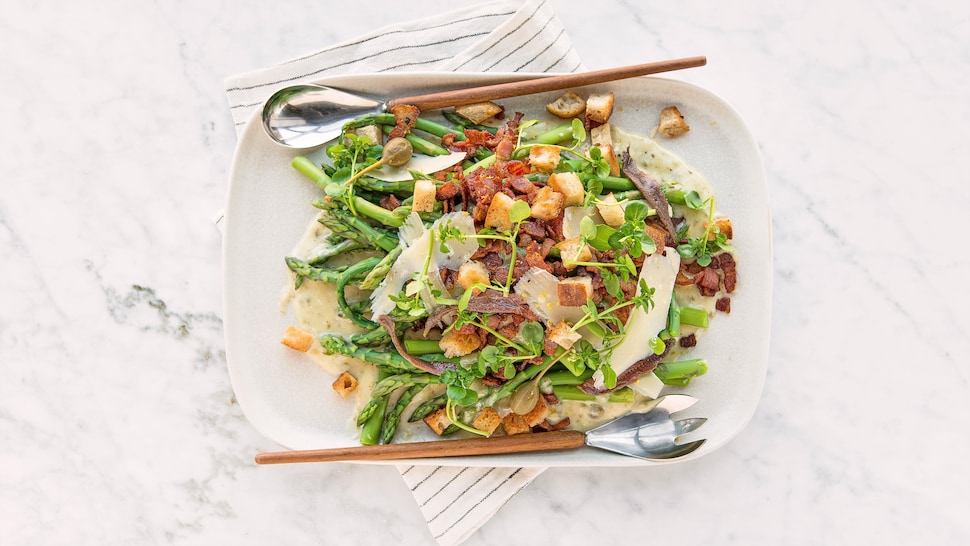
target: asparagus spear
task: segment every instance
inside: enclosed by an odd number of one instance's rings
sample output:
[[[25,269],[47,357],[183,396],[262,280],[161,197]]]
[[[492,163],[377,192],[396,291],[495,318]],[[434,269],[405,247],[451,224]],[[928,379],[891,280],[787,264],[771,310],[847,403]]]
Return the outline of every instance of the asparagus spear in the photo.
[[[361,426],[360,440],[363,445],[376,445],[380,439],[380,433],[390,393],[386,395],[372,398],[358,416],[358,426]],[[380,380],[389,373],[382,370],[378,372],[378,380]],[[360,418],[363,414],[364,418]],[[364,410],[367,410],[366,415]]]
[[[389,252],[398,246],[398,240],[395,233],[372,226],[362,219],[342,210],[329,208],[325,204],[328,213],[318,220],[335,233],[348,239],[352,239],[368,246]]]
[[[414,410],[408,420],[410,422],[416,422],[424,418],[428,415],[444,407],[447,401],[447,394],[442,394],[421,404]]]
[[[319,337],[319,341],[326,354],[342,354],[348,356],[389,369],[404,372],[416,371],[413,365],[394,350],[382,351],[358,346],[338,336],[325,335]]]
[[[403,251],[402,247],[398,246],[393,249],[382,259],[378,263],[365,277],[359,286],[362,290],[373,290],[381,283],[395,262]]]
[[[286,266],[297,275],[297,287],[301,284],[303,279],[307,279],[332,283],[336,283],[340,275],[346,271],[347,266],[342,266],[331,268],[324,268],[313,266],[307,262],[294,257],[285,257]]]
[[[382,443],[387,444],[391,442],[400,422],[403,413],[410,401],[427,385],[415,384],[404,390],[393,407],[387,414],[384,419],[381,433],[381,439]]]
[[[377,257],[373,257],[361,261],[349,267],[339,275],[335,284],[337,298],[339,307],[349,319],[358,325],[367,328],[377,328],[378,324],[362,316],[358,310],[351,307],[346,300],[345,289],[348,284],[357,277],[365,274],[371,270],[381,259]]]
[[[656,375],[663,383],[668,385],[685,386],[695,377],[706,374],[708,367],[705,359],[692,359],[680,361],[664,363],[660,363],[654,371]]]

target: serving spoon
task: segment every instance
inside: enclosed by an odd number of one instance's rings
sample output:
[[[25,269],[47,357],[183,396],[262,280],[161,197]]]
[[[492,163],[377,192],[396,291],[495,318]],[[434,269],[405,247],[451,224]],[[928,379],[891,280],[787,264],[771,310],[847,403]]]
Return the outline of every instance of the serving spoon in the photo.
[[[298,84],[280,89],[267,99],[262,110],[263,127],[272,140],[285,147],[304,149],[319,146],[337,137],[345,123],[361,115],[381,113],[395,106],[405,104],[414,106],[423,111],[589,85],[705,65],[706,57],[698,56],[580,73],[552,76],[473,88],[397,98],[385,102],[324,86],[311,84]]]
[[[570,449],[589,446],[645,460],[666,460],[684,456],[698,449],[706,440],[702,439],[682,444],[678,443],[679,437],[695,430],[706,422],[706,418],[690,418],[674,421],[670,415],[693,405],[698,400],[686,395],[675,394],[661,397],[653,408],[645,412],[628,414],[584,433],[572,430],[443,441],[434,441],[325,449],[272,452],[258,454],[254,460],[259,464],[317,462],[389,460],[520,453]]]

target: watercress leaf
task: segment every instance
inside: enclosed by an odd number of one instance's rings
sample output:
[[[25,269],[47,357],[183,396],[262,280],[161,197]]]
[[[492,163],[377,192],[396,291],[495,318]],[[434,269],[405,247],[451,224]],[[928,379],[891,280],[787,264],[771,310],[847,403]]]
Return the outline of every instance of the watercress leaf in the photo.
[[[617,383],[617,374],[608,363],[604,363],[599,368],[603,373],[605,386],[610,389],[615,388]]]
[[[453,401],[457,404],[466,397],[467,393],[467,389],[461,386],[456,384],[452,384],[447,387],[446,393],[448,398]]]
[[[626,221],[633,224],[639,224],[645,221],[649,212],[649,207],[641,201],[633,201],[628,203],[624,211],[624,216]]]
[[[531,209],[528,203],[523,200],[516,200],[511,207],[509,213],[510,221],[513,223],[520,223],[531,216]]]
[[[542,344],[545,336],[543,328],[539,323],[532,321],[528,321],[523,324],[520,333],[524,340],[530,344]]]
[[[697,256],[697,262],[701,267],[706,267],[710,264],[712,260],[710,254],[705,253]]]
[[[351,178],[353,175],[352,169],[348,167],[344,167],[336,170],[331,178],[333,182],[338,184],[342,184]]]
[[[504,366],[503,375],[506,380],[510,379],[514,376],[516,372],[514,364],[511,361]]]
[[[586,131],[584,126],[583,121],[578,118],[574,118],[571,123],[571,129],[572,135],[577,144],[582,143],[586,138]]]
[[[643,253],[650,254],[654,253],[657,249],[656,248],[656,244],[653,238],[650,237],[645,234],[641,234],[640,239],[640,247]]]
[[[331,197],[339,197],[343,195],[347,190],[345,185],[332,182],[325,186],[324,190],[326,194]]]
[[[702,200],[698,192],[693,189],[685,194],[685,202],[687,207],[693,210],[699,210],[704,207],[706,201]]]
[[[596,238],[597,231],[596,226],[592,218],[588,216],[584,216],[580,221],[580,232],[582,236],[588,239]]]
[[[602,182],[597,178],[590,178],[586,184],[586,188],[588,193],[594,196],[598,196],[603,193],[603,186]]]
[[[608,332],[597,322],[591,322],[586,325],[587,329],[594,335],[598,337],[603,338],[607,336]]]

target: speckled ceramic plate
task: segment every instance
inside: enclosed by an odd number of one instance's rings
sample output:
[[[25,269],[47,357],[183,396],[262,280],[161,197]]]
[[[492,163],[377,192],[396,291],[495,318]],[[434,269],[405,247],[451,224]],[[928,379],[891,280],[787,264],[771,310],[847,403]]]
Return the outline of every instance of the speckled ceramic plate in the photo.
[[[669,464],[701,457],[724,445],[745,427],[757,407],[766,374],[769,339],[772,282],[769,209],[763,164],[756,143],[741,118],[730,106],[709,91],[675,80],[647,77],[579,89],[581,93],[613,90],[617,106],[611,121],[616,127],[649,134],[662,108],[675,103],[692,126],[689,135],[662,143],[707,176],[717,192],[719,209],[732,218],[740,279],[729,316],[720,313],[691,355],[708,359],[710,371],[684,390],[701,401],[683,415],[708,417],[709,422],[694,436],[708,438],[704,447],[683,458],[661,463],[643,461],[589,448],[544,454],[423,460],[419,463],[473,466],[612,466]],[[305,356],[279,344],[283,332],[294,320],[280,305],[281,294],[288,281],[284,259],[317,211],[309,204],[319,196],[318,188],[289,166],[296,151],[276,146],[264,133],[255,115],[240,137],[230,176],[224,244],[224,304],[228,367],[236,397],[249,421],[264,434],[288,449],[311,449],[357,445],[353,402],[336,396],[330,388],[334,378],[317,367]],[[320,83],[388,98],[531,77],[537,75],[426,73],[363,75],[332,78]],[[502,100],[508,110],[537,115],[557,93]],[[424,439],[417,431],[412,439]]]

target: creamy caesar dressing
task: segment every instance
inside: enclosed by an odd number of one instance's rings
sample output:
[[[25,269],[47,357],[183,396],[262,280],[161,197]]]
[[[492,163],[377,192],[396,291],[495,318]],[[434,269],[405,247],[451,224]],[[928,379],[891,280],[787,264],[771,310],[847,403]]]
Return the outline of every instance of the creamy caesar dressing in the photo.
[[[616,151],[628,149],[640,168],[663,185],[674,184],[685,191],[695,190],[704,200],[715,194],[705,176],[688,165],[685,161],[650,138],[613,127],[613,138]],[[293,288],[293,273],[282,297],[282,309],[292,309],[296,326],[314,335],[336,334],[344,337],[365,331],[340,315],[334,285],[306,279],[298,290]],[[588,430],[632,411],[648,411],[656,401],[638,394],[632,403],[611,403],[603,396],[594,401],[560,401],[550,416],[551,423],[569,417],[569,429]],[[377,377],[377,367],[350,357],[324,354],[318,342],[306,353],[320,367],[335,377],[346,371],[358,378],[357,411],[368,401]],[[290,255],[309,260],[326,246],[330,231],[314,218]],[[674,287],[675,294],[679,305],[705,309],[709,316],[714,316],[716,297],[703,297],[694,285]],[[673,216],[684,217],[689,223],[689,233],[698,233],[704,231],[708,216],[707,210],[697,211],[674,205]],[[409,405],[406,414],[425,401],[442,393],[444,386],[433,385],[419,393]],[[690,350],[676,346],[666,360],[678,360]],[[682,332],[700,337],[705,329],[682,326]],[[368,296],[348,287],[347,296],[361,301]],[[414,434],[414,430],[402,422],[404,439]],[[507,405],[502,400],[495,407],[499,412],[508,413]],[[343,256],[334,260],[361,259],[361,253],[349,257]],[[644,355],[651,351],[644,340]]]

